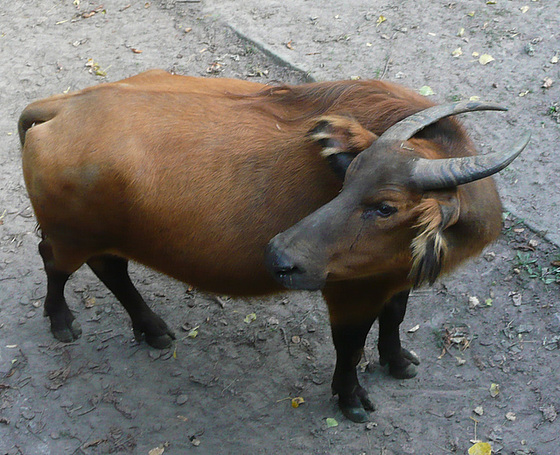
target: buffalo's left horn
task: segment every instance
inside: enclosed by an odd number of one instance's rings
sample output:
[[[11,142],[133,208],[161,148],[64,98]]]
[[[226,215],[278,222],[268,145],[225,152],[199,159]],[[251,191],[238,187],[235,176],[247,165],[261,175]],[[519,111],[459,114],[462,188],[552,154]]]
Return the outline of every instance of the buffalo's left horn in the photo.
[[[424,190],[431,190],[448,188],[478,180],[492,175],[500,171],[506,167],[521,153],[528,143],[531,137],[531,133],[526,133],[509,151],[489,153],[485,155],[471,156],[459,158],[441,159],[427,159],[421,158],[416,160],[413,167],[412,180],[416,185]]]
[[[461,158],[437,159],[416,159],[412,173],[412,180],[416,185],[425,190],[443,189],[471,182],[495,174],[510,164],[521,152],[530,140],[530,134],[526,134],[512,149],[506,152],[496,152],[481,156],[472,156]],[[377,143],[384,141],[391,142],[407,140],[426,127],[444,118],[462,113],[485,110],[493,110],[504,111],[508,109],[494,104],[466,101],[434,106],[423,110],[403,119],[388,129],[377,139]]]
[[[438,105],[425,109],[401,120],[389,128],[378,138],[376,142],[385,141],[391,142],[398,141],[407,141],[418,132],[430,125],[446,117],[463,113],[476,111],[489,110],[505,111],[508,109],[494,104],[468,101]]]

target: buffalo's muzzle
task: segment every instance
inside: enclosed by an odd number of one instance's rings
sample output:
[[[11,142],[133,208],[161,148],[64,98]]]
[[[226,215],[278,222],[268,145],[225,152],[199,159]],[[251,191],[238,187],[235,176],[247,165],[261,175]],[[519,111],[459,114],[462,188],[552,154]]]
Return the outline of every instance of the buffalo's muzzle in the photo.
[[[275,237],[268,245],[265,256],[265,262],[267,269],[271,274],[275,280],[288,289],[305,290],[320,290],[324,285],[326,281],[322,278],[318,278],[308,273],[304,267],[283,248],[279,247],[278,237]]]

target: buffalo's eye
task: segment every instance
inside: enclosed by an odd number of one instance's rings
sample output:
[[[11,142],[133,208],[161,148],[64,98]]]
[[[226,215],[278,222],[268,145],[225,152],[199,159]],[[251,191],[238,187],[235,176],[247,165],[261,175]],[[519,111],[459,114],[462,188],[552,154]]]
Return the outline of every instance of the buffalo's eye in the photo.
[[[373,216],[377,216],[379,217],[386,218],[397,212],[397,208],[390,205],[382,202],[383,203],[378,203],[368,207],[364,210],[363,214],[363,218],[369,218]]]

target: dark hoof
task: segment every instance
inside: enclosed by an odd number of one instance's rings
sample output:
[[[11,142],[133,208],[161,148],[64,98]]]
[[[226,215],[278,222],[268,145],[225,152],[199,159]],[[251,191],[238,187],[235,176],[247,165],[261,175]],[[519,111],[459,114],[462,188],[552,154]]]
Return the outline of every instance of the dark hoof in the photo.
[[[143,328],[133,328],[134,337],[138,341],[145,339],[148,345],[157,349],[164,349],[170,347],[173,341],[176,338],[174,334],[167,326],[163,320],[155,320],[150,324],[146,324],[147,327]]]
[[[393,377],[397,379],[410,379],[415,377],[419,373],[417,368],[414,364],[410,364],[403,367],[398,367],[390,365],[389,368],[389,374]]]
[[[58,340],[64,342],[71,342],[77,340],[82,335],[82,330],[80,325],[75,319],[63,325],[59,324],[55,328],[55,324],[51,323],[51,331],[54,337]]]
[[[339,406],[344,416],[350,420],[356,423],[364,423],[369,421],[369,416],[363,407],[359,406],[360,407],[345,407]]]
[[[367,411],[374,411],[375,407],[373,403],[370,399],[365,389],[359,387],[351,397],[344,400],[339,397],[339,407],[345,417],[354,422],[361,423],[369,421],[369,416]]]
[[[167,348],[171,346],[175,337],[173,334],[165,334],[157,336],[150,336],[146,334],[145,337],[146,342],[152,347],[158,349],[163,349]]]
[[[414,353],[403,348],[401,351],[401,356],[397,360],[389,361],[381,356],[380,363],[382,366],[389,365],[389,374],[395,378],[400,379],[409,379],[414,377],[418,374],[418,370],[416,367],[420,362],[418,356]]]

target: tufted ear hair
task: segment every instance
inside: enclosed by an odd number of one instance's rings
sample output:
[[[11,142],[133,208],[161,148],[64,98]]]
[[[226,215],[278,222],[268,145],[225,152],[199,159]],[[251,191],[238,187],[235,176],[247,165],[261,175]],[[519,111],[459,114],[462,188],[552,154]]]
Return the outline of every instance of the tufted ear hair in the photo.
[[[348,167],[357,154],[369,147],[377,138],[377,135],[365,129],[353,118],[340,115],[330,115],[318,118],[315,125],[311,129],[308,134],[310,140],[320,145],[321,149],[320,154],[326,159],[333,170],[343,180]]]
[[[459,217],[459,202],[456,196],[447,201],[443,201],[433,198],[424,199],[417,207],[419,215],[415,226],[419,231],[418,235],[414,238],[411,245],[412,253],[412,266],[409,276],[414,283],[415,288],[427,283],[432,285],[440,274],[445,255],[447,251],[447,243],[443,233],[445,229],[456,223]]]

